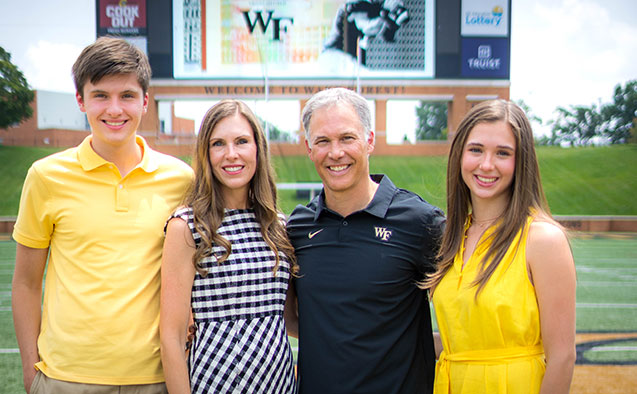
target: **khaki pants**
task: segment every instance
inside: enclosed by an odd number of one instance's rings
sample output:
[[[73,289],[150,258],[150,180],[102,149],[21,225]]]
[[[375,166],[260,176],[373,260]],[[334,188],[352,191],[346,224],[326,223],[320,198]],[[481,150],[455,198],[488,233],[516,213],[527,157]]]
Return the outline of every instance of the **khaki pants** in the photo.
[[[70,382],[53,379],[46,376],[38,370],[30,389],[30,394],[167,394],[168,392],[164,383],[137,385],[124,385],[120,386],[89,384]]]

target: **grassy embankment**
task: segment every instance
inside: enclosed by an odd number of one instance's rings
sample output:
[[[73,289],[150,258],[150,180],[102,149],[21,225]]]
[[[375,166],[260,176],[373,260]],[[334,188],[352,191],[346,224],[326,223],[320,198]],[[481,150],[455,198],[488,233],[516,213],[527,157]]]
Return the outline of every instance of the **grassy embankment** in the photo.
[[[562,215],[637,215],[637,177],[634,172],[637,167],[637,145],[620,145],[618,146],[574,148],[538,147],[538,154],[544,188],[553,214]],[[433,204],[445,208],[445,189],[446,157],[384,157],[371,155],[371,172],[380,172],[388,174],[397,186],[414,191]],[[33,148],[0,146],[0,161],[3,169],[0,174],[0,216],[13,216],[17,214],[22,182],[31,163],[35,160],[56,151],[51,148]],[[279,182],[320,181],[312,163],[306,156],[273,157]],[[280,191],[280,204],[283,211],[288,215],[297,204],[307,202],[303,199],[297,199],[295,191]]]

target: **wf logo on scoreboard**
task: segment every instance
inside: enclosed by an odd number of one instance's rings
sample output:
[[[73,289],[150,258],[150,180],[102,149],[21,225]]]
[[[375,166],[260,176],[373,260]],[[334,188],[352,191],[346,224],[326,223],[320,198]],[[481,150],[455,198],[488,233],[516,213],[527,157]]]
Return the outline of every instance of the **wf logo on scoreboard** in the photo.
[[[263,12],[261,11],[242,11],[246,25],[251,35],[254,34],[254,29],[258,26],[263,34],[266,34],[269,28],[271,27],[272,35],[272,40],[276,41],[280,41],[281,37],[281,31],[287,34],[288,27],[294,23],[294,19],[291,17],[273,17],[275,11],[268,10],[266,11],[267,17],[264,21]]]

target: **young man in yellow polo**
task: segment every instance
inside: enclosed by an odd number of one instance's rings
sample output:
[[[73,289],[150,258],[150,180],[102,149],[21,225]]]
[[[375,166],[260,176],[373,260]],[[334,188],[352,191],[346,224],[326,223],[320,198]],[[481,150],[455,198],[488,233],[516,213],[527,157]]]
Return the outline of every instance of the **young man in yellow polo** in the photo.
[[[136,132],[148,104],[148,88],[151,72],[147,58],[140,50],[123,40],[103,37],[83,50],[73,67],[77,102],[88,119],[92,133],[78,146],[37,161],[31,167],[24,183],[18,216],[13,235],[17,242],[16,263],[12,287],[12,306],[15,328],[21,354],[25,389],[29,393],[165,393],[158,332],[161,253],[165,220],[178,205],[192,178],[192,171],[188,165],[177,159],[152,150]],[[41,284],[47,266],[43,297]]]

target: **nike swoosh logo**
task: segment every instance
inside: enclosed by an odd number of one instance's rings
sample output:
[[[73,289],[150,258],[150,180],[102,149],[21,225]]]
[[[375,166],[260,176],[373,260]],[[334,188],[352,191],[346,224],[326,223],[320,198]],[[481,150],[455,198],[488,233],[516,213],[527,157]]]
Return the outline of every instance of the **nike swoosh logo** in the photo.
[[[316,235],[325,229],[319,229],[319,230],[312,232],[308,233],[308,238],[311,239]]]

